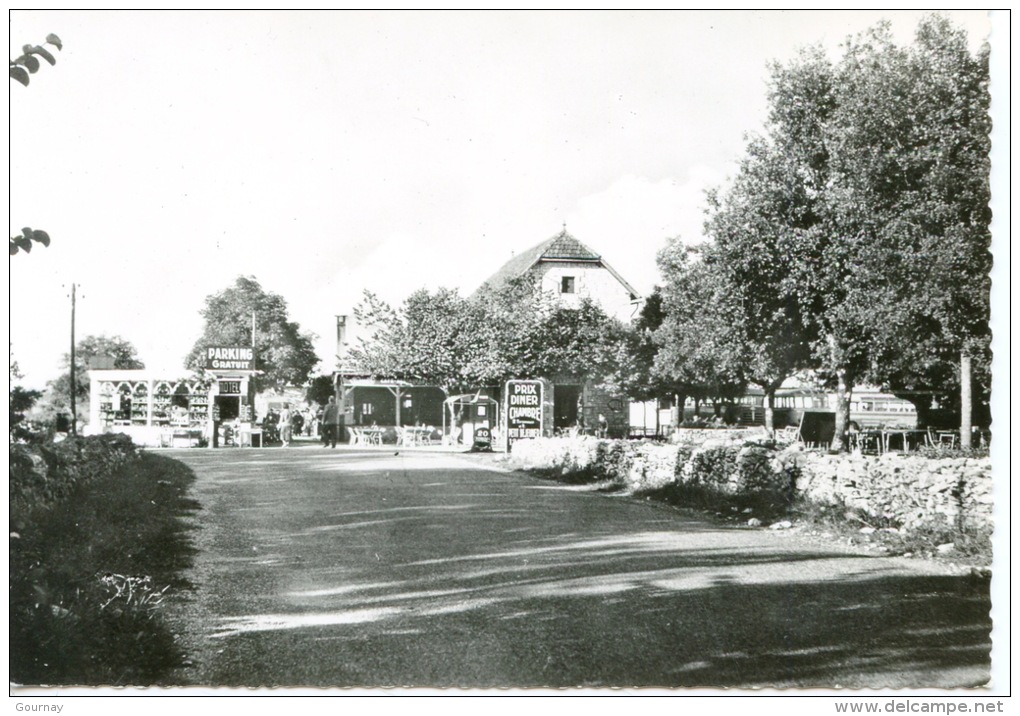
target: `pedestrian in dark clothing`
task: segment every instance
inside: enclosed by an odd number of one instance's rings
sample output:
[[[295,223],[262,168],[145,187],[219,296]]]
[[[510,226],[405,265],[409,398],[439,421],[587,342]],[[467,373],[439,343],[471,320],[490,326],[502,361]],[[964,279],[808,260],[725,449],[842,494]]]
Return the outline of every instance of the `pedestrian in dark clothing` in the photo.
[[[329,445],[331,448],[335,448],[337,440],[337,436],[340,420],[340,409],[335,400],[335,396],[330,396],[328,403],[323,411],[322,424],[322,428],[323,446]]]

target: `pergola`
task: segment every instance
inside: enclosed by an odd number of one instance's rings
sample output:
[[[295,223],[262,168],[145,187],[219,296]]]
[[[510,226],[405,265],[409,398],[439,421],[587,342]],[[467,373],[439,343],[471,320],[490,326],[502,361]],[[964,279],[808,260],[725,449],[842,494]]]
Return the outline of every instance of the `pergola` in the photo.
[[[498,401],[491,397],[478,392],[477,393],[456,395],[448,397],[444,402],[445,408],[443,415],[443,435],[447,436],[447,411],[449,411],[451,427],[455,425],[457,408],[485,406],[492,409],[492,417],[491,422],[494,427],[498,422]]]

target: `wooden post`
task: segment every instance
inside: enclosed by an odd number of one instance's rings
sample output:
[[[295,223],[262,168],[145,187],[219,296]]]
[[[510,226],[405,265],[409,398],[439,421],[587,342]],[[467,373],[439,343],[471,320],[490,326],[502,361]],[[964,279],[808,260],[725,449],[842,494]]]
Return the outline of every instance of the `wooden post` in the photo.
[[[76,393],[77,388],[76,383],[75,348],[75,323],[76,285],[72,282],[71,307],[71,333],[70,338],[71,342],[70,353],[70,400],[71,422],[70,431],[72,436],[77,436]]]

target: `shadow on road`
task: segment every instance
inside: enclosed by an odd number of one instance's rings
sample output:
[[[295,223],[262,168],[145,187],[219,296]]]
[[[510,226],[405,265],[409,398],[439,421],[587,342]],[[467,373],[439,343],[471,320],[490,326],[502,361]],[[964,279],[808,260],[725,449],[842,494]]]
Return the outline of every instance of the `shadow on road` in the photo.
[[[341,670],[328,684],[365,685],[408,684],[438,686],[817,686],[896,687],[973,686],[987,681],[991,648],[988,582],[968,577],[903,574],[881,567],[883,561],[823,552],[743,551],[724,548],[677,551],[654,548],[662,535],[638,533],[601,541],[583,539],[450,559],[424,560],[366,574],[363,580],[285,593],[294,611],[224,619],[216,639],[282,632],[333,631],[342,643]],[[242,683],[265,683],[255,674],[246,674]]]
[[[207,470],[207,552],[197,573],[203,602],[195,670],[185,675],[186,682],[221,686],[618,687],[964,687],[986,683],[990,670],[989,579],[931,573],[908,561],[873,557],[755,530],[725,528],[641,504],[589,493],[523,489],[540,483],[518,475],[458,471],[445,463],[403,472],[400,458],[368,463],[360,456],[354,461],[304,465],[301,479],[292,479],[268,465],[263,473]]]

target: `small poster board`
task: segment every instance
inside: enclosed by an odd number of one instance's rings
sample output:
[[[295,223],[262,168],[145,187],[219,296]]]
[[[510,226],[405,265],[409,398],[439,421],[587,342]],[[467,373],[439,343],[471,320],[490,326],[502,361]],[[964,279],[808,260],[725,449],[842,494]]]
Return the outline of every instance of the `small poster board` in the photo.
[[[800,425],[800,438],[807,446],[828,446],[832,441],[835,434],[835,413],[824,411],[805,411],[802,415]]]
[[[475,429],[473,437],[472,451],[492,451],[492,446],[491,442],[492,440],[490,429],[486,427],[480,427]]]

